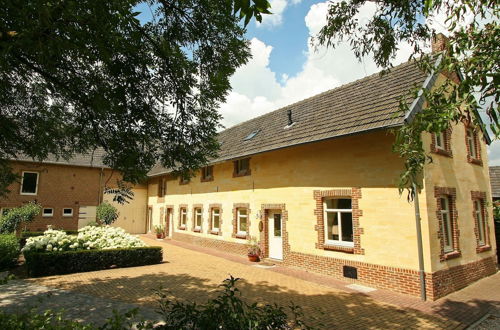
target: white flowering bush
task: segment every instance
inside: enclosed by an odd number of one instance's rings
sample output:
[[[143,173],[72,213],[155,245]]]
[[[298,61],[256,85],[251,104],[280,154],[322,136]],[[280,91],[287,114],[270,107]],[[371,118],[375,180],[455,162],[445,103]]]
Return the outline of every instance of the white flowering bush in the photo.
[[[142,247],[147,246],[140,239],[127,233],[121,228],[105,226],[101,227],[91,226],[87,226],[82,228],[78,231],[78,235],[69,235],[62,231],[50,229],[44,232],[43,236],[37,236],[28,238],[22,252],[65,251],[88,249],[112,249],[119,248]]]

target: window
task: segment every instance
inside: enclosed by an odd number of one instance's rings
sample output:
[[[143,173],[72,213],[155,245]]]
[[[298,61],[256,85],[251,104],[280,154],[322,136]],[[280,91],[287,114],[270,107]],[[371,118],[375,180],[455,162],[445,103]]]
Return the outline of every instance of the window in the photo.
[[[484,212],[483,201],[478,199],[474,200],[474,211],[477,229],[477,230],[479,245],[485,245],[487,244],[486,227]]]
[[[444,248],[444,252],[447,253],[454,251],[453,244],[453,225],[451,217],[450,204],[450,200],[448,196],[444,196],[440,198],[441,207],[440,214],[441,212],[442,228],[443,242]]]
[[[247,209],[243,209],[241,208],[237,210],[237,234],[240,235],[247,235],[248,227],[248,213]]]
[[[24,195],[35,195],[37,194],[38,178],[38,172],[22,172],[21,194]]]
[[[63,208],[63,215],[64,217],[68,217],[73,216],[73,209],[71,208]]]
[[[212,210],[211,219],[212,231],[215,232],[219,232],[220,228],[220,209],[218,208],[213,208]]]
[[[186,208],[181,208],[180,211],[180,224],[179,222],[180,229],[184,229],[186,228],[187,220],[187,212]]]
[[[445,136],[444,132],[439,132],[441,133],[436,133],[434,134],[435,140],[435,145],[437,149],[445,150]]]
[[[181,185],[185,185],[189,183],[190,182],[190,178],[189,177],[181,176],[180,179],[179,184]]]
[[[469,156],[474,159],[478,159],[478,155],[476,145],[476,134],[473,129],[469,128],[468,130],[467,128],[467,135],[466,137],[467,141],[467,145],[469,153]]]
[[[198,232],[201,232],[202,222],[202,212],[201,208],[195,208],[194,211],[194,230]]]
[[[250,140],[256,136],[260,131],[261,130],[256,130],[254,131],[253,131],[248,135],[244,138],[245,141]]]
[[[166,186],[167,182],[165,178],[160,178],[158,184],[158,197],[161,197],[165,196],[166,192]]]
[[[250,175],[250,158],[244,158],[246,159],[242,159],[235,161],[234,162],[234,176],[241,176]]]
[[[54,212],[53,208],[43,208],[42,216],[45,217],[52,217],[54,213]]]
[[[202,182],[211,181],[213,180],[213,166],[206,166],[201,169],[201,180]]]
[[[340,198],[338,199],[328,199],[324,200],[324,205],[325,233],[325,244],[338,245],[350,247],[354,247],[353,234],[352,200],[345,198]]]

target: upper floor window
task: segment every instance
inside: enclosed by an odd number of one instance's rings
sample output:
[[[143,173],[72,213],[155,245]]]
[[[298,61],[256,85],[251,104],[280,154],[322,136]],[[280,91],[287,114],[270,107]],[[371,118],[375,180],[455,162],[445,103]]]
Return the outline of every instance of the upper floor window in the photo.
[[[247,235],[248,229],[248,210],[244,208],[239,208],[237,211],[237,235]]]
[[[440,199],[440,211],[441,219],[442,223],[441,224],[442,228],[441,228],[443,240],[443,248],[445,253],[453,252],[454,248],[453,240],[454,240],[453,234],[454,230],[453,226],[452,215],[450,205],[450,198],[447,196],[441,196]]]
[[[451,128],[449,128],[441,132],[435,133],[431,133],[432,137],[431,150],[431,152],[446,156],[452,157],[451,144]]]
[[[234,169],[233,176],[237,177],[238,176],[243,176],[250,175],[251,171],[250,170],[250,158],[243,158],[245,159],[241,159],[234,161]]]
[[[166,192],[166,188],[167,182],[166,178],[163,177],[159,179],[158,186],[158,197],[162,197],[165,196]]]
[[[195,208],[194,211],[194,230],[198,232],[202,231],[201,230],[202,224],[202,209],[200,208]]]
[[[180,210],[180,214],[179,225],[180,229],[185,229],[187,224],[187,209],[185,208],[181,208]]]
[[[64,217],[68,217],[73,216],[73,209],[71,208],[63,208],[63,215]]]
[[[218,208],[214,208],[212,209],[211,220],[211,225],[212,231],[217,232],[220,230],[220,209]]]
[[[201,169],[201,181],[204,182],[208,181],[212,181],[214,177],[213,176],[213,166],[206,166]]]
[[[52,217],[54,213],[54,209],[52,208],[43,208],[42,215],[44,217]]]
[[[486,223],[484,215],[485,214],[484,212],[483,201],[479,199],[475,199],[473,203],[474,203],[474,213],[476,222],[479,245],[486,245],[487,243],[487,236]]]
[[[25,171],[23,172],[22,173],[22,178],[21,189],[20,193],[23,195],[35,195],[37,194],[38,184],[38,179],[39,173],[37,172],[31,172]]]
[[[181,185],[185,185],[189,183],[190,182],[190,178],[185,176],[181,176],[180,179],[179,184]]]
[[[325,223],[324,227],[325,231],[325,244],[338,245],[350,247],[354,247],[353,232],[352,201],[351,199],[345,198],[338,198],[334,199],[324,199],[324,215]]]
[[[477,135],[473,128],[468,128],[467,131],[467,137],[466,135],[467,143],[467,147],[469,156],[474,159],[479,159],[478,154],[477,145],[476,140],[477,142]]]
[[[437,149],[445,150],[445,136],[444,132],[438,132],[440,133],[435,133],[435,144]]]

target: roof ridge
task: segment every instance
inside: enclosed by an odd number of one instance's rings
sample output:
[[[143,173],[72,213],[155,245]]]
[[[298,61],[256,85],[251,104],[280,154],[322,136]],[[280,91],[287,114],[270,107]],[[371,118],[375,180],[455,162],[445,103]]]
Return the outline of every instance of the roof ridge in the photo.
[[[269,112],[263,114],[256,117],[251,118],[220,131],[217,135],[219,135],[224,132],[260,118],[296,105],[300,103],[305,102],[311,99],[318,98],[323,95],[330,93],[341,88],[346,88],[353,85],[370,79],[376,76],[380,77],[384,69],[381,70],[364,77],[355,80],[319,93],[295,102],[291,103],[279,108]],[[410,59],[410,60],[399,64],[389,69],[390,70],[398,69],[403,66],[407,66],[418,61],[415,59]],[[385,74],[391,73],[391,71],[387,71]]]

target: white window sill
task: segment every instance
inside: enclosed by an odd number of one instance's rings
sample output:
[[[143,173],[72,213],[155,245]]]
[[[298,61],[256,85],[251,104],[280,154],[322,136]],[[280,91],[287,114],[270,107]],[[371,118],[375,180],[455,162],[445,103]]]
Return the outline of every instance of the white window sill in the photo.
[[[350,248],[354,248],[354,243],[352,242],[346,242],[336,241],[326,240],[324,244],[326,245],[333,246],[345,247]]]
[[[20,193],[20,195],[35,196],[38,194],[36,193]]]
[[[53,214],[49,215],[42,215],[42,217],[49,218],[49,217],[53,217]]]

